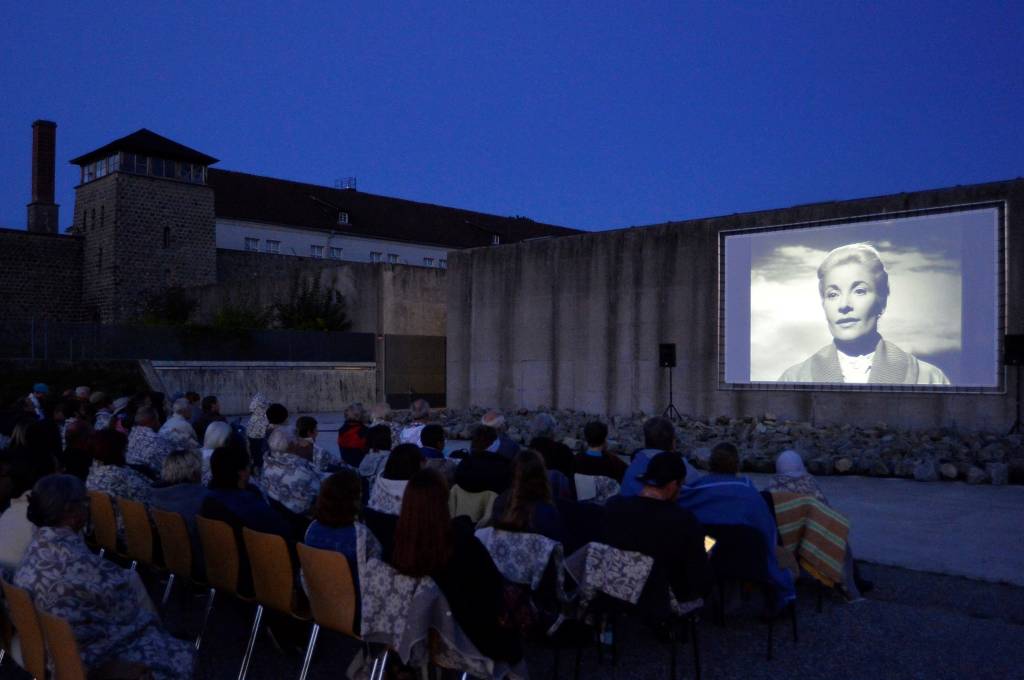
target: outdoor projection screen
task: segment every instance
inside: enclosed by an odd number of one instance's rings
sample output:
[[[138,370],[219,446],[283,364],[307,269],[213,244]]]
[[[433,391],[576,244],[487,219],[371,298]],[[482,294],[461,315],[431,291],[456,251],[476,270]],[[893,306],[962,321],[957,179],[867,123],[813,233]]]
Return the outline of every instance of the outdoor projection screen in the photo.
[[[892,214],[847,220],[720,233],[720,376],[726,388],[795,389],[858,389],[962,391],[996,391],[1002,389],[1001,350],[1004,204],[1000,203]]]

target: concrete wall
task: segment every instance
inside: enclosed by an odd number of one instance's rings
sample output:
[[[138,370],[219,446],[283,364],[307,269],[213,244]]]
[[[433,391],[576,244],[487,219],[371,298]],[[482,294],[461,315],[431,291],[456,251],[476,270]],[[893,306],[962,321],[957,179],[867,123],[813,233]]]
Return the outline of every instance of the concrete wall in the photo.
[[[339,411],[354,401],[373,403],[375,399],[377,376],[373,364],[348,364],[260,362],[153,362],[152,367],[167,395],[193,390],[203,395],[213,394],[218,396],[222,413],[229,415],[247,414],[251,396],[259,390],[272,402],[278,401],[286,405],[290,412],[310,412]]]
[[[1024,266],[1024,180],[799,207],[451,253],[448,276],[448,402],[450,406],[557,407],[600,413],[660,412],[668,404],[668,372],[658,367],[657,344],[677,343],[678,367],[675,371],[675,403],[682,412],[695,415],[752,415],[771,412],[781,417],[812,421],[923,426],[942,424],[1001,429],[1013,422],[1012,375],[1009,395],[862,393],[815,391],[763,391],[718,389],[718,235],[721,230],[759,227],[992,200],[1008,200],[1007,273],[1007,333],[1024,333]]]
[[[17,322],[32,319],[52,319],[64,321],[84,321],[88,315],[82,307],[82,238],[71,236],[0,229],[0,321]]]
[[[200,321],[210,321],[223,306],[265,307],[288,298],[293,277],[296,273],[303,277],[318,276],[322,286],[335,288],[345,296],[353,332],[372,332],[380,334],[444,335],[446,331],[446,270],[398,265],[340,262],[299,257],[229,250],[217,250],[218,285],[195,289],[200,304],[197,313]]]

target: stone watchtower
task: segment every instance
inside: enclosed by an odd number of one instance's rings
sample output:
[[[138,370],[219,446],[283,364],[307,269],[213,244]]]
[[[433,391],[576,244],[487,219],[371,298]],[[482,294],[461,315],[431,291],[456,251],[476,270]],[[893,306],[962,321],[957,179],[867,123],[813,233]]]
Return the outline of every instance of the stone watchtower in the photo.
[[[140,130],[70,161],[81,167],[81,181],[77,187],[72,231],[83,236],[83,303],[94,310],[94,319],[103,323],[126,323],[139,315],[151,298],[175,286],[195,286],[216,282],[216,260],[214,192],[206,183],[207,167],[218,160],[145,129]]]

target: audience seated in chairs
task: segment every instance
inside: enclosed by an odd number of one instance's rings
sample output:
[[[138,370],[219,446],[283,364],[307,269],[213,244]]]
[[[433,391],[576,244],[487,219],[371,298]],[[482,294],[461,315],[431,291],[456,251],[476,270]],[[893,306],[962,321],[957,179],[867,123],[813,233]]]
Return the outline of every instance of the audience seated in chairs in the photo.
[[[500,495],[508,488],[510,481],[510,465],[509,460],[489,449],[498,438],[494,429],[486,426],[479,426],[473,431],[470,452],[458,465],[455,475],[455,483],[466,492],[474,493],[484,491],[491,491]]]
[[[422,429],[430,422],[430,405],[425,399],[417,399],[410,405],[410,412],[411,420],[401,431],[399,437],[399,443],[406,444],[420,445],[420,437]]]
[[[669,587],[678,602],[685,602],[704,597],[710,589],[712,576],[704,546],[704,531],[694,515],[677,504],[680,488],[687,471],[681,457],[673,452],[663,451],[652,458],[640,482],[642,486],[639,495],[627,497],[619,496],[609,500],[605,507],[602,542],[618,549],[641,553],[654,558],[654,564],[639,602],[640,610],[653,619],[664,619],[670,614],[668,593]]]
[[[165,631],[137,575],[95,555],[85,545],[81,532],[88,520],[88,497],[81,481],[71,475],[50,475],[39,480],[29,497],[28,516],[38,529],[13,580],[16,585],[29,591],[38,610],[67,620],[75,635],[83,663],[89,669],[95,669],[112,660],[141,663],[147,667],[156,680],[168,680],[191,677],[196,655],[191,644],[174,638]]]
[[[56,471],[55,460],[52,456],[33,455],[26,452],[14,452],[7,461],[10,489],[10,505],[0,515],[0,575],[9,580],[17,567],[32,539],[35,527],[28,517],[29,497],[31,490],[38,480]]]
[[[296,419],[295,428],[295,434],[299,441],[308,443],[312,451],[312,460],[314,468],[322,473],[334,471],[342,465],[342,459],[338,452],[320,447],[316,442],[319,432],[318,428],[319,424],[317,420],[311,416],[301,416]]]
[[[473,534],[473,524],[464,520],[451,520],[448,511],[448,487],[436,471],[425,469],[417,473],[408,483],[394,535],[392,554],[389,561],[397,571],[408,576],[419,577],[429,576],[436,582],[447,600],[456,621],[480,652],[495,660],[516,661],[522,656],[521,644],[517,636],[499,627],[499,619],[502,613],[502,578],[486,549]]]
[[[748,478],[738,476],[739,466],[739,456],[736,447],[724,441],[713,448],[710,459],[710,473],[684,486],[679,496],[679,505],[693,513],[702,525],[738,525],[753,528],[761,535],[767,568],[767,577],[774,587],[777,595],[776,609],[780,610],[796,598],[792,576],[778,565],[775,552],[777,528],[769,510],[760,494]]]
[[[278,425],[268,438],[269,450],[265,456],[260,481],[268,498],[281,504],[290,512],[300,516],[309,514],[315,501],[319,487],[324,475],[317,468],[313,461],[313,448],[310,442],[302,439],[287,431],[285,425]]]
[[[440,424],[432,423],[425,426],[420,434],[421,453],[425,459],[444,459],[444,455],[445,439],[444,430]]]
[[[315,519],[308,527],[303,542],[311,547],[339,552],[345,556],[349,563],[358,596],[357,541],[356,522],[361,504],[362,485],[357,473],[350,469],[343,469],[324,480],[317,498],[315,509]]]
[[[198,441],[203,441],[206,429],[214,422],[225,422],[225,418],[220,413],[220,407],[218,399],[215,395],[208,395],[201,400],[201,411],[198,417],[194,419],[193,424],[194,430]]]
[[[198,536],[195,520],[208,494],[208,489],[201,484],[202,465],[199,454],[195,451],[179,450],[167,456],[162,465],[161,483],[153,487],[151,494],[151,507],[180,514],[185,521],[192,539],[194,549],[198,549]]]
[[[158,477],[162,469],[164,460],[171,451],[170,442],[156,432],[160,426],[155,410],[148,406],[140,406],[135,413],[132,427],[129,433],[125,458],[127,464],[146,469],[151,477]]]
[[[216,449],[227,445],[231,437],[232,433],[230,425],[225,422],[213,422],[206,428],[203,444],[201,451],[202,463],[202,483],[207,486],[210,481],[210,458]]]
[[[538,413],[531,422],[531,431],[532,437],[529,447],[541,454],[548,469],[552,471],[558,471],[570,481],[575,473],[573,452],[564,443],[554,440],[556,421],[549,413]]]
[[[124,498],[149,504],[151,497],[151,488],[149,480],[143,475],[131,468],[126,466],[125,455],[127,444],[127,436],[114,430],[97,430],[90,438],[88,444],[93,460],[86,482],[87,489],[91,491],[102,491],[115,498]]]
[[[808,473],[799,454],[792,450],[782,452],[776,461],[776,473],[769,482],[767,489],[773,499],[788,494],[799,496],[808,496],[829,507],[829,502],[812,475]],[[870,591],[873,587],[872,583],[861,578],[857,566],[854,561],[850,546],[847,541],[842,562],[842,580],[840,585],[846,598],[852,600],[859,599],[862,593]],[[783,540],[788,543],[789,536],[784,536]]]
[[[93,432],[92,426],[85,419],[76,419],[67,423],[64,429],[64,438],[65,444],[63,449],[58,455],[59,464],[62,471],[75,476],[84,482],[87,478],[92,462],[92,457],[88,447],[88,442]]]
[[[368,481],[367,492],[372,486],[373,482],[382,472],[389,456],[392,446],[392,430],[387,424],[380,424],[369,427],[367,434],[368,450],[357,468],[361,478]]]
[[[618,457],[607,450],[608,427],[605,423],[598,421],[593,421],[586,424],[583,431],[587,449],[576,455],[574,462],[574,474],[608,477],[621,484],[628,465]]]
[[[481,417],[481,425],[494,429],[497,435],[497,439],[489,448],[490,452],[497,453],[510,461],[520,449],[520,446],[507,435],[507,424],[503,415],[497,411],[489,410]]]
[[[337,444],[340,457],[347,464],[353,467],[358,467],[369,448],[367,420],[367,413],[362,403],[357,402],[348,406],[344,412],[344,422],[339,428],[337,438]]]
[[[494,526],[500,530],[541,534],[562,544],[566,537],[566,530],[558,509],[554,504],[546,467],[539,453],[531,449],[523,449],[518,452],[512,462],[512,486],[496,500],[493,508]]]
[[[374,483],[363,516],[367,526],[381,543],[385,557],[390,555],[395,528],[409,481],[423,468],[425,462],[418,446],[410,444],[401,444],[392,451],[382,473]]]
[[[639,480],[644,473],[649,462],[654,456],[663,451],[675,451],[676,444],[675,429],[671,421],[663,417],[653,417],[645,421],[643,429],[645,443],[644,448],[634,453],[632,461],[623,477],[620,494],[624,496],[636,496],[643,486]],[[691,484],[699,477],[699,473],[691,466],[685,462],[687,470],[685,484]]]

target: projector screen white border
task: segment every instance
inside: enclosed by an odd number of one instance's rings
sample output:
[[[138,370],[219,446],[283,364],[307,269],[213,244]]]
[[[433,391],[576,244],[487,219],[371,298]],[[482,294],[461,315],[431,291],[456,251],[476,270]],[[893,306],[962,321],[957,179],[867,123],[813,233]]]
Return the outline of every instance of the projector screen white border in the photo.
[[[942,394],[1006,394],[1006,372],[1003,361],[1006,328],[1007,254],[1007,201],[1001,200],[940,206],[932,208],[907,210],[747,228],[726,229],[719,232],[718,311],[718,334],[719,390],[847,392],[904,392]],[[851,384],[845,383],[729,382],[726,377],[727,329],[726,290],[726,241],[731,237],[778,231],[803,230],[825,227],[840,227],[868,222],[897,220],[902,218],[983,210],[996,209],[996,327],[996,384],[983,386],[940,385]],[[748,334],[746,341],[749,352],[750,339]]]

